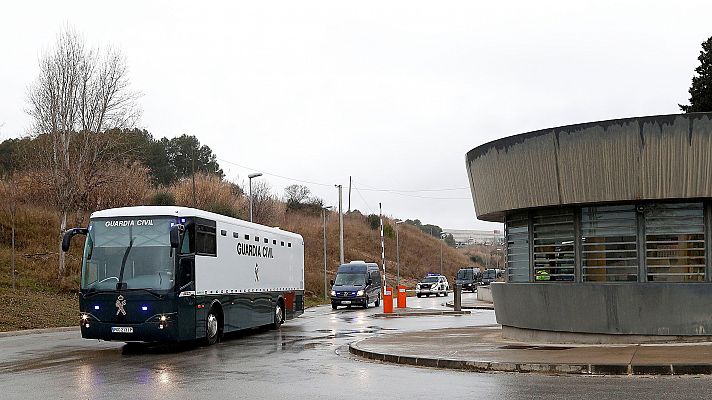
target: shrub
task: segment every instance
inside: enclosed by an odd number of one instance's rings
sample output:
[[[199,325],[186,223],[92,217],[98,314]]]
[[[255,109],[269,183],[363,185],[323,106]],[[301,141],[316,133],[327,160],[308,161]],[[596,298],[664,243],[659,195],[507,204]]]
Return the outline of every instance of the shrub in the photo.
[[[374,214],[370,214],[367,218],[371,229],[378,229],[380,226],[380,220],[379,216]]]
[[[150,201],[150,205],[159,206],[170,206],[176,204],[176,200],[175,196],[172,192],[166,191],[158,191],[151,197]]]

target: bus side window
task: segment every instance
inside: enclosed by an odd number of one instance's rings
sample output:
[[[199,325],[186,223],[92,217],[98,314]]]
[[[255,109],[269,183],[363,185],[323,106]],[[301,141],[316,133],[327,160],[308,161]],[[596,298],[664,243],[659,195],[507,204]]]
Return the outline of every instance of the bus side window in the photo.
[[[182,244],[180,251],[181,254],[190,254],[194,252],[194,243],[192,239],[194,235],[194,225],[190,224],[185,231]]]
[[[196,254],[214,256],[216,256],[216,246],[217,248],[216,240],[216,231],[215,227],[211,227],[202,225],[196,225],[196,235],[195,246]]]

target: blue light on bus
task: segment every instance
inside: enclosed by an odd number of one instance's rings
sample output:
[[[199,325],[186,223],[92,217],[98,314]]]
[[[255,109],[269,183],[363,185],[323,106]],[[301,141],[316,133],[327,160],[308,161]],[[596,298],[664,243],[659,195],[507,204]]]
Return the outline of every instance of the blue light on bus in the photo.
[[[148,307],[147,306],[143,306],[141,307],[142,311],[147,311],[148,309]]]
[[[100,308],[100,306],[99,305],[95,305],[94,308],[95,310],[99,310]]]
[[[186,219],[184,218],[180,218],[180,221],[181,223],[185,223]]]

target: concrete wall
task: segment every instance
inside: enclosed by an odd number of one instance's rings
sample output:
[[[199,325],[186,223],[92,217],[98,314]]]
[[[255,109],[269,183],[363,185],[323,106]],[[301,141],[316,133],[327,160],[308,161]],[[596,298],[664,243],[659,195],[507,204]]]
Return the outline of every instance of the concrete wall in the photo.
[[[476,213],[479,219],[502,222],[505,211],[559,205],[663,199],[712,198],[712,112],[623,119],[574,125],[532,132],[505,138],[482,145],[468,152],[466,162]]]
[[[477,288],[477,292],[476,296],[477,300],[489,302],[493,302],[493,299],[491,290],[489,286],[478,286]]]
[[[577,283],[493,283],[491,286],[497,320],[499,324],[518,328],[567,332],[610,334],[685,336],[690,335],[710,335],[712,331],[712,283],[687,284],[683,283],[617,283],[613,284]]]

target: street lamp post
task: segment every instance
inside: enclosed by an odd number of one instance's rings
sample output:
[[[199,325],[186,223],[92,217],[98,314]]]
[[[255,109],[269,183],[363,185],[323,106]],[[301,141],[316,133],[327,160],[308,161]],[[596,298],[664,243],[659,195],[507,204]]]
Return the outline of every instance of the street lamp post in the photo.
[[[252,179],[258,177],[262,176],[262,173],[256,172],[258,173],[253,173],[248,175],[249,183],[249,189],[250,205],[249,212],[250,222],[253,222],[253,205],[252,186],[252,182],[251,184]]]
[[[323,229],[323,235],[324,257],[324,300],[328,300],[327,276],[327,264],[326,241],[326,211],[332,209],[332,206],[326,206],[322,207]]]
[[[404,221],[399,220],[395,220],[396,240],[397,254],[396,252],[397,266],[397,273],[396,288],[400,287],[399,286],[399,234],[398,225],[402,223]]]

